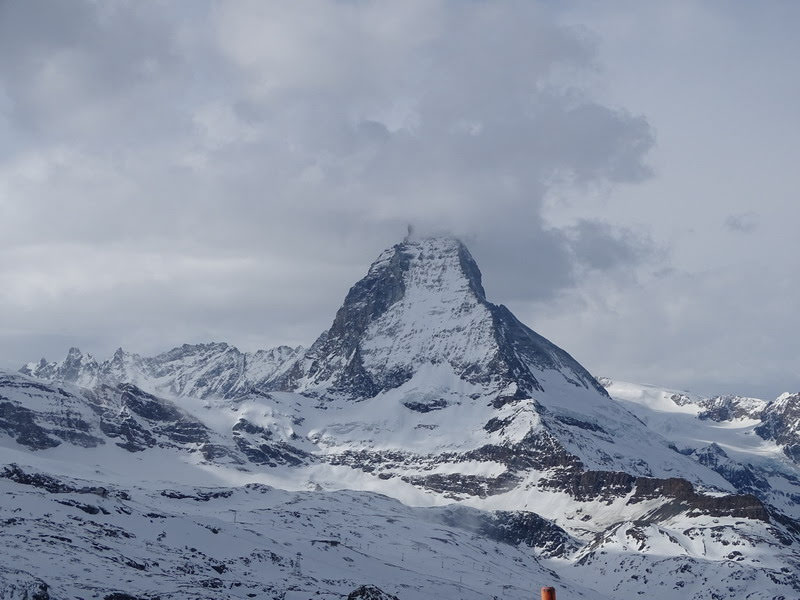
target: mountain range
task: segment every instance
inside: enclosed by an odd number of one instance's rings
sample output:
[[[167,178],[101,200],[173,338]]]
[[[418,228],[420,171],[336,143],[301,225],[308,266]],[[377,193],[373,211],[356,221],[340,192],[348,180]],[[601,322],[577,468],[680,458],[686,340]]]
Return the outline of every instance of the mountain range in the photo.
[[[282,346],[249,354],[225,343],[184,345],[150,358],[120,350],[101,361],[73,347],[61,362],[30,362],[17,372],[0,372],[0,485],[2,489],[0,598],[103,598],[107,600],[171,598],[400,598],[530,598],[541,585],[556,585],[560,597],[606,600],[611,598],[782,599],[800,598],[800,394],[785,394],[771,401],[735,396],[709,397],[593,376],[569,354],[519,321],[507,307],[488,302],[477,264],[461,241],[448,238],[409,239],[384,251],[348,293],[330,328],[307,348]]]

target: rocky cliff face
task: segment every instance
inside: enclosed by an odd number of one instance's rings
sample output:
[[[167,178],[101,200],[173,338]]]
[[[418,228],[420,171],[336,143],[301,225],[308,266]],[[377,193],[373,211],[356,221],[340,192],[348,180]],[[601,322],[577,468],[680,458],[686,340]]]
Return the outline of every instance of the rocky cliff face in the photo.
[[[781,396],[766,407],[761,415],[762,423],[755,429],[756,433],[765,439],[774,441],[782,446],[785,454],[800,465],[800,393],[792,394],[787,393]]]
[[[455,239],[427,239],[399,244],[383,252],[370,268],[367,276],[352,287],[329,330],[321,335],[282,386],[302,393],[364,399],[401,386],[427,365],[447,365],[459,379],[497,394],[525,397],[545,390],[538,376],[546,371],[573,386],[596,390],[601,396],[606,394],[590,374],[568,354],[519,322],[507,308],[488,303],[482,284],[480,270],[465,246]]]

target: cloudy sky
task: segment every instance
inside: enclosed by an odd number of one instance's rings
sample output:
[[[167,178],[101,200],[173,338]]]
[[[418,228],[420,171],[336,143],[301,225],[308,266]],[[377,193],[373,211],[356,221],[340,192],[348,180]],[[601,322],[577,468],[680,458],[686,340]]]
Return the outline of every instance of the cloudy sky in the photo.
[[[329,324],[344,295],[382,249],[402,239],[409,222],[420,232],[456,234],[466,241],[482,268],[489,299],[506,304],[524,321],[572,353],[594,373],[706,392],[735,392],[769,397],[800,388],[800,235],[800,110],[800,42],[796,32],[800,2],[493,2],[489,1],[125,2],[0,0],[0,367],[13,368],[38,357],[60,358],[72,344],[103,358],[119,347],[151,354],[185,342],[221,340],[249,349],[280,344],[308,344]]]

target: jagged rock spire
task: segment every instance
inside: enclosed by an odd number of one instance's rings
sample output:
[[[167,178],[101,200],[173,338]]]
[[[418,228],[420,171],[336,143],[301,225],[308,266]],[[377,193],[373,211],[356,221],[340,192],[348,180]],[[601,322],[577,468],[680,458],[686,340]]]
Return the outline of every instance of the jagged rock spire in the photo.
[[[525,326],[507,308],[487,302],[479,268],[465,245],[455,238],[436,237],[404,241],[384,251],[371,266],[366,276],[351,288],[330,329],[321,335],[309,350],[305,357],[281,384],[286,388],[319,395],[358,398],[372,397],[382,391],[400,386],[426,365],[447,365],[457,377],[471,384],[522,396],[544,391],[537,374],[545,370],[559,372],[567,383],[606,394],[590,374],[565,352]]]

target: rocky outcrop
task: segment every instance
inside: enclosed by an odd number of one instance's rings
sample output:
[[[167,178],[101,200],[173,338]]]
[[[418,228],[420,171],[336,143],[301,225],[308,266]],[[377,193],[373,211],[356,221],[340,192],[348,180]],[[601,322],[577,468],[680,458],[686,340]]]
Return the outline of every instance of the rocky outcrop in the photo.
[[[99,426],[103,433],[110,438],[115,439],[118,446],[132,452],[137,452],[157,446],[166,447],[186,447],[197,448],[210,442],[210,432],[206,426],[177,407],[174,403],[148,393],[131,384],[120,384],[114,387],[102,385],[89,395],[92,401],[91,407],[100,418]]]
[[[703,419],[707,419],[719,422],[743,418],[756,419],[761,418],[762,412],[768,404],[764,401],[759,399],[730,395],[718,396],[702,400],[699,404],[703,410],[698,414],[698,418]]]
[[[245,419],[240,419],[232,428],[233,437],[238,449],[253,463],[273,467],[280,465],[297,466],[314,462],[315,458],[306,452],[280,439],[269,429],[255,424]]]
[[[725,451],[715,442],[705,447],[691,451],[689,455],[699,462],[720,474],[728,481],[741,493],[747,493],[761,497],[770,490],[769,482],[763,474],[748,464],[742,464],[731,459]]]
[[[770,521],[769,511],[762,501],[750,494],[713,496],[697,493],[690,482],[681,478],[657,478],[637,477],[621,472],[561,469],[539,483],[540,488],[565,492],[578,501],[595,501],[600,500],[610,505],[620,499],[626,499],[626,504],[630,505],[649,500],[665,500],[666,504],[659,508],[658,517],[665,518],[668,512],[682,512],[687,511],[717,517],[723,516]]]
[[[15,569],[10,569],[0,565],[0,598],[7,600],[52,600],[49,591],[49,586],[43,580],[36,577],[27,572]]]
[[[754,429],[758,435],[765,439],[772,440],[783,446],[784,453],[795,462],[800,464],[800,393],[794,394],[784,394],[767,406],[762,415],[762,424]]]
[[[354,590],[347,596],[347,600],[399,600],[397,596],[392,595],[385,592],[376,586],[372,585],[362,585]]]

